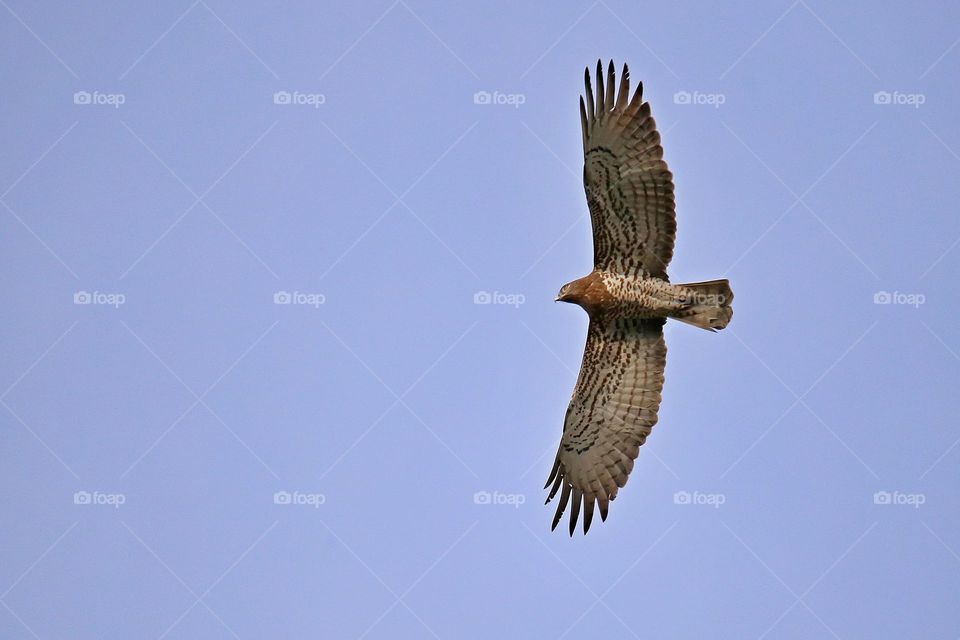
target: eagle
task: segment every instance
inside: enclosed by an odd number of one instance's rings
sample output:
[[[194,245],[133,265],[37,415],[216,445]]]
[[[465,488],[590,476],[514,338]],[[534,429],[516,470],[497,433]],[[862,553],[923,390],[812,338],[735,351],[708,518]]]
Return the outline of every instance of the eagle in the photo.
[[[596,92],[592,86],[589,67],[585,71],[585,97],[579,98],[584,155],[583,181],[592,223],[595,268],[587,275],[562,286],[555,300],[580,305],[589,315],[589,327],[580,372],[566,412],[560,445],[545,488],[550,488],[546,503],[560,494],[551,529],[554,530],[570,506],[569,532],[572,537],[582,509],[584,535],[589,530],[596,506],[605,522],[609,505],[627,481],[639,452],[657,421],[667,352],[662,329],[668,317],[710,331],[722,330],[731,319],[733,294],[727,279],[685,284],[671,284],[666,271],[673,254],[676,227],[673,177],[663,157],[661,140],[648,102],[643,101],[641,82],[631,98],[629,68],[624,64],[617,90],[615,65],[611,59],[604,82],[602,61],[597,62]]]

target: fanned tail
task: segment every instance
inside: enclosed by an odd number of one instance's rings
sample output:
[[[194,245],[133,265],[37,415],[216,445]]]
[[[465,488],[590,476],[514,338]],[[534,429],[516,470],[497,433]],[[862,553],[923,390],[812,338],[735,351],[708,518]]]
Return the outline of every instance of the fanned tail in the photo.
[[[715,331],[725,328],[731,319],[733,314],[732,303],[734,296],[728,280],[723,279],[704,282],[680,284],[675,285],[678,293],[678,300],[685,305],[672,316],[681,321],[706,330]]]

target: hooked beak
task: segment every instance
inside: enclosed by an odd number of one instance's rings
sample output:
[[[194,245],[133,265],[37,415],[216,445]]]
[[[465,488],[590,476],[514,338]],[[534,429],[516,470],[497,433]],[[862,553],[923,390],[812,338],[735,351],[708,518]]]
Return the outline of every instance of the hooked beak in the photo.
[[[562,301],[562,297],[559,295],[558,294],[555,298],[555,302],[557,302]]]

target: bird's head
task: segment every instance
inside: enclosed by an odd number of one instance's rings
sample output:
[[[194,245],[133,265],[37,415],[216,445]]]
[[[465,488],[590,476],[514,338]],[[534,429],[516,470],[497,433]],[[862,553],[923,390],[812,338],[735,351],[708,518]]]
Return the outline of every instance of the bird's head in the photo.
[[[607,300],[606,289],[598,272],[594,271],[586,276],[563,285],[554,300],[577,304],[589,313],[599,310]]]
[[[580,280],[576,280],[563,285],[556,296],[555,301],[560,301],[578,304],[580,303],[585,292],[585,288]]]

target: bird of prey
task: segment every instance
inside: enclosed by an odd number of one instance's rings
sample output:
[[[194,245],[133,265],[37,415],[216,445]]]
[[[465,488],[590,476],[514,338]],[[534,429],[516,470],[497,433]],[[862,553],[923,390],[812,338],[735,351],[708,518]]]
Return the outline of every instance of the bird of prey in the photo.
[[[642,101],[642,82],[631,99],[628,66],[624,65],[617,91],[614,63],[609,64],[605,85],[602,62],[598,61],[595,94],[588,67],[585,73],[586,97],[579,98],[584,152],[583,179],[593,230],[594,268],[588,275],[564,285],[555,300],[580,305],[591,318],[581,368],[566,414],[559,449],[545,488],[552,486],[546,503],[561,493],[551,529],[555,529],[570,505],[569,531],[572,537],[582,508],[584,514],[583,531],[588,532],[596,505],[605,521],[610,503],[627,481],[640,449],[657,421],[667,352],[662,329],[668,317],[711,331],[723,329],[731,319],[733,294],[727,280],[671,285],[666,270],[673,253],[676,226],[673,178],[663,157],[661,140],[648,102]]]

